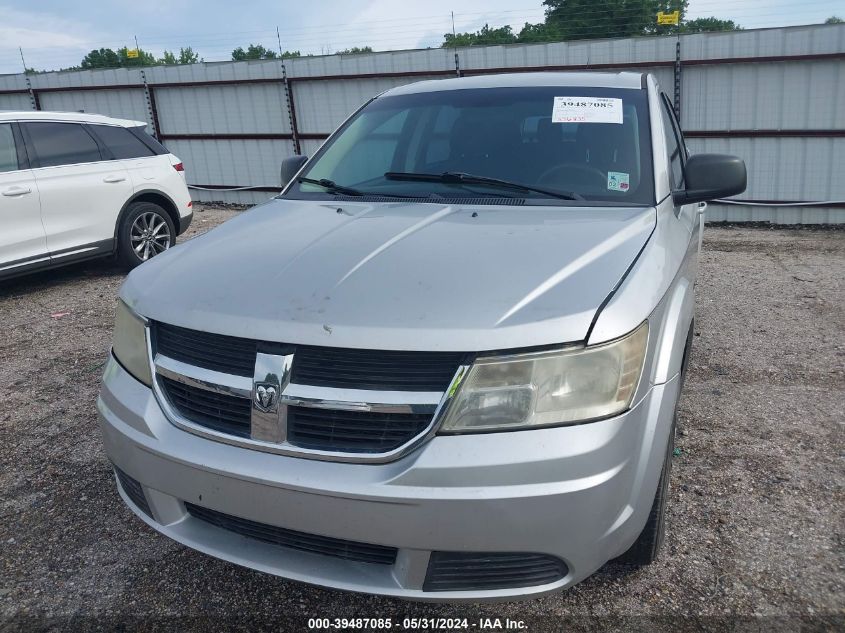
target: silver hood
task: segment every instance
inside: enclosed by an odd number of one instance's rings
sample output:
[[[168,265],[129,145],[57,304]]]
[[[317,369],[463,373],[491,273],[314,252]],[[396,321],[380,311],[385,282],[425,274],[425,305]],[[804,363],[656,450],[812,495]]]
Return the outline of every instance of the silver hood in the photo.
[[[278,199],[259,206],[207,233],[160,255],[131,272],[120,293],[125,302],[146,317],[194,329],[263,340],[342,347],[411,350],[475,351],[516,348],[584,340],[598,308],[637,256],[655,226],[655,208],[623,208],[521,207],[357,202],[334,203]]]

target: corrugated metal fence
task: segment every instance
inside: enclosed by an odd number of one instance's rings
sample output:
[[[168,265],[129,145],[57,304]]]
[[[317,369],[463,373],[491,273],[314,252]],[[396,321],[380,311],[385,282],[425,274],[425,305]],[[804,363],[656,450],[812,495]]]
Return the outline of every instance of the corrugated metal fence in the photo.
[[[629,70],[653,72],[667,94],[679,96],[681,120],[692,152],[729,152],[744,157],[749,168],[749,190],[739,198],[752,204],[710,206],[707,220],[755,220],[785,223],[845,223],[845,74],[845,25],[821,25],[681,36],[680,64],[676,64],[676,37],[663,37],[389,52],[346,56],[340,55],[248,62],[222,62],[177,66],[0,76],[0,109],[80,110],[147,121],[150,131],[185,162],[190,183],[209,189],[193,191],[197,200],[257,203],[278,190],[281,159],[296,153],[312,154],[327,136],[355,107],[390,87],[424,79],[539,70]],[[815,206],[767,206],[771,203],[804,203],[813,201],[840,203]],[[223,190],[251,186],[245,192]]]

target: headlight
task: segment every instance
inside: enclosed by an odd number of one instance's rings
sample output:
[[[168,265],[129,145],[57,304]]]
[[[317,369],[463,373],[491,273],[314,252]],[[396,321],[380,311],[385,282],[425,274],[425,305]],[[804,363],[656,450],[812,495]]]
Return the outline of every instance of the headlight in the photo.
[[[641,374],[648,340],[648,326],[645,322],[633,332],[610,343],[583,348],[521,354],[511,356],[479,359],[473,364],[448,410],[440,431],[450,433],[531,428],[572,423],[615,415],[629,408]]]
[[[146,323],[128,307],[123,301],[119,301],[116,315],[112,351],[119,362],[131,375],[144,384],[151,387],[152,381],[146,341]]]

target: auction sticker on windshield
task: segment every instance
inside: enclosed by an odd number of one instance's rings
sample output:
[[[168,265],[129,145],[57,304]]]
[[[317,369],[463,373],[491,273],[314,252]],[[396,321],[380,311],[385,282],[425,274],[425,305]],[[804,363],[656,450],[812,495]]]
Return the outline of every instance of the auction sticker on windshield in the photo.
[[[618,98],[584,97],[555,97],[552,116],[552,121],[558,123],[623,123],[623,114],[622,99]]]

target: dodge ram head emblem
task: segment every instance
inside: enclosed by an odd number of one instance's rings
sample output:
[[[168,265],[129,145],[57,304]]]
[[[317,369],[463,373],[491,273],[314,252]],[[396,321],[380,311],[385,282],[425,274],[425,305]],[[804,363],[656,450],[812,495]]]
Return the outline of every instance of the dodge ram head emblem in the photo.
[[[275,410],[278,400],[278,392],[277,387],[272,384],[266,383],[256,383],[254,391],[254,399],[255,407],[264,412],[270,412]]]

